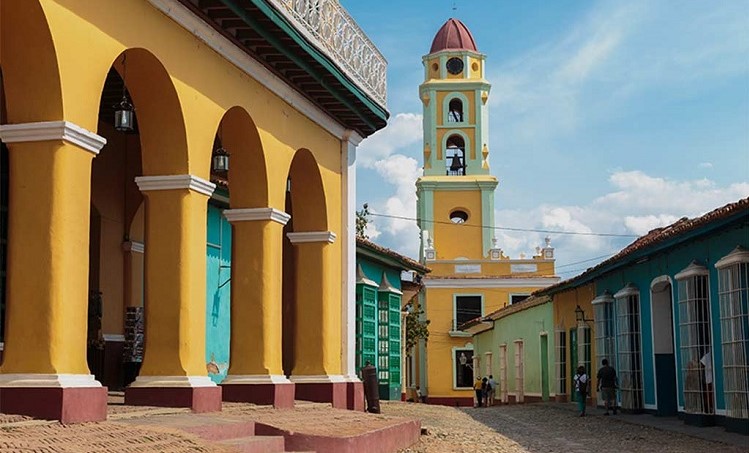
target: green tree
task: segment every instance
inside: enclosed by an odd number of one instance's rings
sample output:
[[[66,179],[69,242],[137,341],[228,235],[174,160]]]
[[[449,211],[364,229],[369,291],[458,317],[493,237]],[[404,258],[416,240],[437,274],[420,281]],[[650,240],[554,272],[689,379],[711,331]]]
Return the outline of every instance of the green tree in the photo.
[[[369,239],[368,235],[366,235],[366,227],[369,221],[368,217],[370,213],[368,207],[368,203],[363,203],[363,209],[359,211],[356,211],[356,233],[357,237],[365,239]]]
[[[422,308],[418,306],[414,306],[413,302],[408,302],[405,307],[407,312],[405,319],[406,336],[405,343],[405,347],[407,356],[411,356],[411,352],[421,339],[428,342],[429,332],[428,327],[430,323],[430,320],[422,319],[424,312]]]

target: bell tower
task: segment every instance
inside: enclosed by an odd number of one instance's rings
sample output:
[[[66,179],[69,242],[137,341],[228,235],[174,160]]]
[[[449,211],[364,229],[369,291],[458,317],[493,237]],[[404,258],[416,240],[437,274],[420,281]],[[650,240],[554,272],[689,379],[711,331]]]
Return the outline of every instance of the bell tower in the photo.
[[[436,260],[485,259],[490,255],[494,233],[494,192],[499,182],[490,173],[488,159],[488,100],[490,85],[484,78],[485,56],[478,51],[473,36],[461,21],[451,18],[440,29],[433,40],[429,54],[423,57],[425,79],[418,89],[423,105],[423,176],[416,181],[418,200],[418,214],[422,236],[422,260],[431,261]]]

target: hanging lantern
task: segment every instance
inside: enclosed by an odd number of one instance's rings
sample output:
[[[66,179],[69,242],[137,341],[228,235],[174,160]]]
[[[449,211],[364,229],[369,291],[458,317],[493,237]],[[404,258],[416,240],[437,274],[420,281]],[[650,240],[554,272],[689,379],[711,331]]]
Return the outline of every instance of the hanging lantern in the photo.
[[[115,111],[114,122],[114,126],[117,131],[124,132],[128,132],[133,131],[134,125],[133,127],[134,110],[133,106],[124,94],[119,104],[114,106]]]
[[[213,153],[213,170],[219,172],[225,172],[229,170],[229,158],[230,154],[220,145]]]

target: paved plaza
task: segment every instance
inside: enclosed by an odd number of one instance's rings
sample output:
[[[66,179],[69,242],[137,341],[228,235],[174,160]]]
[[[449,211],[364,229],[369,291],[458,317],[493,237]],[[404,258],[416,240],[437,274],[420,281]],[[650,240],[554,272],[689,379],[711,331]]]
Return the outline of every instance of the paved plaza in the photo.
[[[656,451],[660,453],[681,452],[746,452],[749,445],[749,437],[725,432],[722,428],[700,428],[684,426],[682,422],[645,415],[605,417],[600,410],[592,409],[585,418],[577,417],[572,404],[535,404],[500,406],[488,408],[457,408],[419,404],[383,403],[383,413],[390,415],[422,418],[422,427],[427,430],[418,444],[401,451],[411,453],[474,453],[497,452],[519,453],[532,452],[649,452]]]

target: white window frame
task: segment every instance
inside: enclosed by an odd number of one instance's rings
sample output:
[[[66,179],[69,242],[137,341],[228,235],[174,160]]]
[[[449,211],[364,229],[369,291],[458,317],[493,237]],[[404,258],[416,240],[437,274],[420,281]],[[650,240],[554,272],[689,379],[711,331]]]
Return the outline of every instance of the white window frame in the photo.
[[[625,409],[638,410],[644,409],[644,385],[642,347],[642,329],[641,325],[642,309],[639,289],[630,283],[613,296],[615,300],[614,308],[617,344],[616,348],[617,356],[617,368],[619,379],[621,407]],[[634,302],[637,307],[637,316],[636,325],[630,325],[630,332],[621,331],[620,318],[632,317],[628,307],[633,302],[631,298],[635,298]],[[622,344],[632,342],[632,337],[636,335],[639,351],[630,351],[622,348]],[[625,368],[624,359],[632,360],[639,359],[639,369],[631,369]],[[627,304],[626,314],[622,316],[620,310],[620,304]],[[635,368],[631,362],[628,368]],[[630,357],[624,357],[628,353]],[[637,388],[638,379],[640,384]],[[633,331],[634,327],[638,331]]]
[[[444,126],[449,127],[463,126],[469,124],[468,109],[470,106],[468,99],[463,93],[456,92],[452,92],[445,96],[443,101],[442,118]],[[461,101],[463,105],[463,121],[449,121],[449,104],[453,99],[457,99]]]
[[[675,275],[677,290],[677,301],[679,316],[679,345],[680,367],[679,371],[683,384],[684,412],[694,414],[715,415],[715,380],[713,332],[711,309],[709,270],[693,261],[688,267]],[[706,353],[710,353],[713,385],[711,390],[706,386],[704,369],[700,367],[701,359]],[[707,304],[707,320],[698,323],[695,308],[700,302]],[[698,329],[701,331],[707,327],[707,344],[695,344]],[[705,298],[700,300],[694,289],[696,284],[704,287]],[[699,382],[697,389],[692,390],[695,379]]]
[[[610,366],[614,366],[616,362],[616,358],[615,341],[616,341],[615,328],[614,298],[609,291],[604,291],[603,293],[592,300],[591,304],[593,308],[594,322],[593,336],[592,340],[595,345],[595,361],[596,367],[602,367],[602,359],[607,359]],[[602,394],[598,391],[597,395],[599,404],[603,404]],[[593,370],[591,370],[591,375],[593,375]]]
[[[749,307],[747,301],[749,290],[749,251],[742,247],[738,247],[718,261],[715,266],[718,270],[718,290],[720,311],[723,384],[726,417],[734,419],[749,419],[749,390],[747,382],[749,378],[749,360],[746,343],[749,342],[749,329],[745,330],[746,326],[745,320],[749,315]]]
[[[456,378],[457,372],[456,353],[460,351],[471,351],[472,355],[476,353],[474,349],[473,344],[469,342],[463,346],[459,347],[453,347],[451,351],[452,371],[452,388],[459,391],[466,390],[473,390],[473,382],[475,379],[476,374],[476,370],[474,368],[474,362],[471,358],[470,363],[471,367],[473,370],[473,378],[470,383],[468,387],[457,387],[457,382]]]
[[[485,310],[484,295],[480,293],[465,294],[461,293],[453,294],[453,313],[451,331],[453,332],[457,332],[457,299],[460,297],[480,297],[481,301],[481,312],[479,316],[485,316]]]
[[[555,368],[556,394],[567,394],[567,383],[569,378],[567,375],[567,343],[568,341],[566,328],[563,325],[558,327],[555,331],[554,347],[555,351]],[[562,381],[562,375],[564,375],[564,381]],[[564,337],[564,342],[560,341]]]

